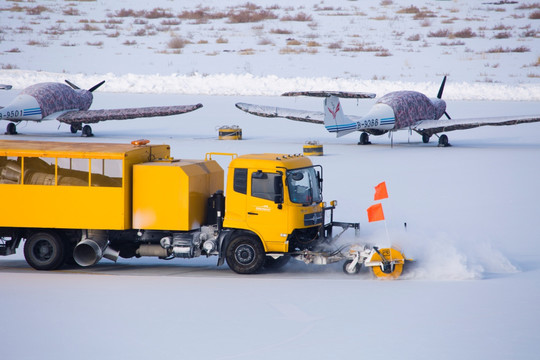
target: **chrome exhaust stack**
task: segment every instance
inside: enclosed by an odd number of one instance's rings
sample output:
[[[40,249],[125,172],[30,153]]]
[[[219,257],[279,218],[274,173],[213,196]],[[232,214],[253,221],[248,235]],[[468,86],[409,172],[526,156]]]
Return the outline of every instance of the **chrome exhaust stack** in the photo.
[[[84,267],[93,265],[100,261],[104,257],[115,262],[119,256],[119,252],[109,247],[107,239],[107,232],[103,230],[88,230],[81,241],[76,245],[73,254],[74,259],[77,264]]]

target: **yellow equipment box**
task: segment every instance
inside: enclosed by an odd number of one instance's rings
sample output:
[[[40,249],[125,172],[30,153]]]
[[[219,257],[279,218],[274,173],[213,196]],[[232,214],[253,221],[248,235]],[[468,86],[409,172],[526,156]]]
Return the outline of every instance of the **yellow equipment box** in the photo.
[[[318,143],[319,142],[307,142],[303,147],[303,152],[304,156],[323,156],[323,145]]]
[[[234,126],[223,126],[219,128],[219,139],[222,140],[241,140],[242,138],[242,129],[236,125],[232,125]]]
[[[196,229],[206,222],[206,215],[207,202],[211,195],[217,191],[223,189],[224,179],[223,169],[215,161],[189,160],[173,160],[167,161],[138,164],[134,166],[133,185],[133,228],[137,229],[158,230],[186,231]]]

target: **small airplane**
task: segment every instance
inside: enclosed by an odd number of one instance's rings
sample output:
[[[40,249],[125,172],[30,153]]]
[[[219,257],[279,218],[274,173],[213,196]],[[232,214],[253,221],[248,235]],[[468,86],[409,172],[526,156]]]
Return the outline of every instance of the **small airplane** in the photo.
[[[93,92],[106,82],[104,80],[87,90],[80,88],[67,80],[65,80],[68,85],[61,83],[49,82],[34,84],[22,90],[10,104],[5,107],[0,107],[0,120],[9,120],[6,130],[6,134],[11,135],[17,134],[16,125],[22,121],[34,121],[39,122],[49,120],[57,120],[70,126],[71,134],[81,130],[83,136],[93,136],[92,129],[90,125],[101,121],[130,119],[148,117],[166,116],[186,113],[201,108],[202,104],[178,106],[168,106],[133,108],[94,110],[89,110],[93,100]],[[8,90],[12,88],[11,85],[0,85],[0,89]]]
[[[237,103],[236,107],[248,113],[264,117],[277,117],[286,118],[291,120],[323,124],[329,132],[335,133],[339,137],[355,131],[362,131],[358,144],[363,145],[370,144],[369,135],[381,135],[389,132],[393,146],[393,132],[403,129],[416,132],[422,136],[423,143],[428,143],[432,135],[436,135],[439,139],[438,146],[450,146],[447,135],[438,133],[450,131],[468,129],[483,126],[490,126],[513,125],[540,121],[540,115],[451,119],[446,110],[446,103],[442,98],[447,76],[444,76],[436,98],[429,98],[422,93],[415,91],[401,91],[391,92],[380,98],[365,116],[345,116],[339,98],[375,98],[376,94],[370,93],[325,91],[287,92],[281,96],[305,96],[324,97],[324,113],[242,103]],[[441,119],[443,115],[448,119]]]

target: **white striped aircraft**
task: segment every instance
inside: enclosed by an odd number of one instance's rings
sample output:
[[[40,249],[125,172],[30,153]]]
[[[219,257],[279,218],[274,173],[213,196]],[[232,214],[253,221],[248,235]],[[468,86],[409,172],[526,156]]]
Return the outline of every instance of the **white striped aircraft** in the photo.
[[[368,93],[325,91],[292,92],[281,94],[285,96],[307,96],[324,97],[324,112],[317,112],[241,103],[237,103],[236,107],[246,112],[263,117],[280,117],[292,120],[323,124],[328,131],[334,133],[339,137],[355,131],[361,131],[359,144],[363,145],[370,144],[369,135],[380,135],[390,132],[390,136],[396,130],[407,130],[414,131],[421,135],[424,143],[428,143],[432,135],[436,135],[439,139],[439,146],[449,146],[447,135],[438,133],[485,126],[513,125],[523,123],[540,122],[540,115],[528,116],[515,116],[457,119],[451,119],[446,110],[446,102],[442,100],[442,96],[446,80],[446,75],[443,80],[436,98],[429,98],[420,92],[412,91],[398,91],[389,93],[381,97],[364,116],[345,116],[339,98],[375,98],[376,94]],[[441,119],[445,115],[447,119]]]
[[[122,120],[146,117],[167,116],[189,112],[201,108],[202,104],[178,106],[166,106],[95,110],[89,110],[93,100],[92,92],[102,85],[105,81],[100,82],[87,90],[81,88],[66,80],[67,85],[61,83],[49,82],[35,84],[24,89],[16,96],[10,104],[5,107],[0,107],[0,119],[9,121],[6,130],[6,134],[11,135],[17,134],[16,125],[23,121],[32,121],[39,122],[49,120],[56,120],[69,125],[72,133],[77,133],[80,129],[83,136],[93,136],[92,129],[88,124],[111,120]],[[0,89],[9,90],[13,87],[9,85],[0,85]]]

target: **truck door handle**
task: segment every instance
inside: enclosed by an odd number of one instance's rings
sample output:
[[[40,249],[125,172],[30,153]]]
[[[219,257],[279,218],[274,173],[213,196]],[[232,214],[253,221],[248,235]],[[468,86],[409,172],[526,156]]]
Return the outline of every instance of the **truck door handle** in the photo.
[[[250,212],[248,212],[248,215],[258,215],[258,213]]]

